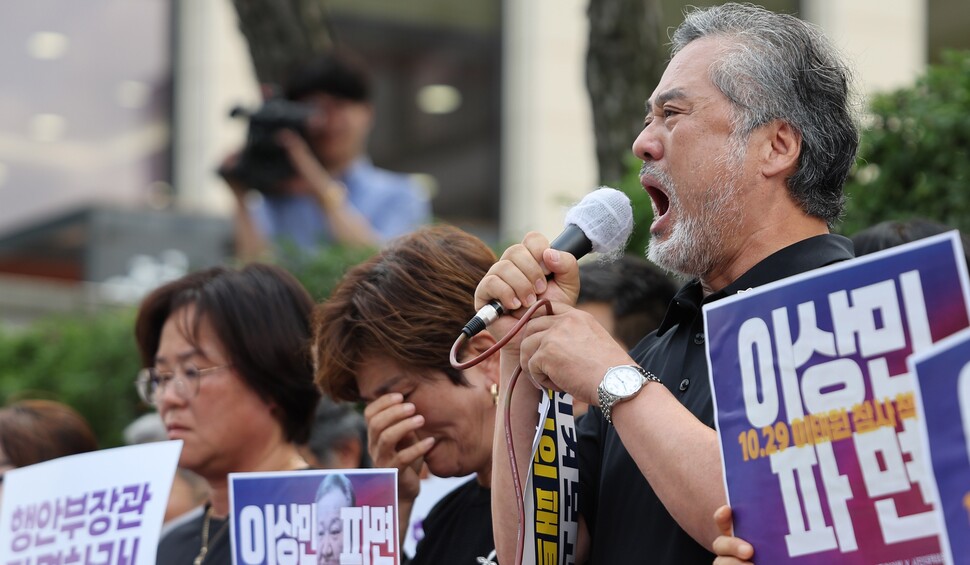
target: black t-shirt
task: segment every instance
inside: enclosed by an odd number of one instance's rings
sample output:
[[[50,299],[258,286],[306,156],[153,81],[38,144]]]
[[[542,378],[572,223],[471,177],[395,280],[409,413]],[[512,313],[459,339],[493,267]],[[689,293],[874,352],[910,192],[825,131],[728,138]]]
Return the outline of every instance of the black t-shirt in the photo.
[[[591,538],[590,564],[601,565],[648,563],[652,565],[682,565],[713,562],[714,556],[707,549],[694,541],[672,518],[639,470],[613,427],[606,422],[598,408],[593,408],[578,422],[580,465],[580,511],[586,519]],[[659,376],[670,392],[701,421],[713,428],[714,419],[705,348],[702,305],[738,292],[853,257],[852,244],[847,238],[834,235],[822,235],[799,242],[779,251],[762,261],[726,288],[705,298],[698,280],[688,283],[675,296],[659,329],[646,337],[630,353],[638,364]]]
[[[202,546],[202,532],[205,514],[205,513],[169,531],[159,542],[156,563],[160,565],[192,565],[199,554]],[[209,548],[204,561],[204,565],[231,565],[231,549],[230,545],[228,520],[212,518],[209,525]]]
[[[491,517],[490,489],[481,486],[476,479],[471,479],[442,498],[431,510],[424,520],[423,525],[425,536],[417,544],[414,558],[409,561],[409,565],[478,565],[477,557],[486,557],[494,548],[494,544]]]

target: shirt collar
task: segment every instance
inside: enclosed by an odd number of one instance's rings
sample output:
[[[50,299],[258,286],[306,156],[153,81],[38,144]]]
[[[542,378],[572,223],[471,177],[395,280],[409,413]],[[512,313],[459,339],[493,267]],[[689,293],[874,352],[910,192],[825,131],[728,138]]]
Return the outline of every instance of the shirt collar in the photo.
[[[359,176],[368,174],[373,165],[370,159],[366,156],[360,156],[350,164],[341,176],[339,180],[348,186],[353,185]]]
[[[764,259],[723,289],[704,298],[700,280],[695,279],[683,286],[672,301],[658,330],[658,336],[663,334],[682,320],[688,319],[697,313],[703,304],[771,282],[854,257],[854,249],[850,239],[834,234],[823,234],[797,242],[778,251]]]

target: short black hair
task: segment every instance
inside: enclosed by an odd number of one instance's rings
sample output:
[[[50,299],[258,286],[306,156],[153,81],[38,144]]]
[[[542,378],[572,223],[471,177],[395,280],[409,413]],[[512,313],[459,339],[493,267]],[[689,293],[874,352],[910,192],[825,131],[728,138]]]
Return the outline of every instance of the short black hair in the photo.
[[[857,232],[850,236],[854,246],[856,256],[861,256],[950,231],[956,230],[956,228],[924,218],[915,217],[905,220],[889,220],[878,223]],[[966,257],[966,253],[970,250],[970,238],[960,232],[960,238],[964,248],[965,259],[970,268],[970,257]]]
[[[348,53],[331,53],[316,58],[305,63],[289,76],[283,85],[284,96],[290,100],[299,100],[314,93],[325,93],[341,98],[362,102],[371,101],[371,80],[369,72],[358,58]]]
[[[580,264],[581,285],[577,303],[602,302],[610,305],[615,321],[614,336],[629,348],[635,346],[640,340],[659,326],[677,290],[676,284],[662,271],[643,258],[633,255],[625,255],[613,262],[594,261]]]
[[[195,306],[195,319],[190,322],[188,339],[194,339],[203,318],[210,324],[234,367],[247,385],[262,398],[272,401],[277,407],[276,416],[288,441],[303,444],[309,437],[312,419],[320,394],[313,380],[312,358],[309,351],[310,317],[314,304],[312,297],[291,274],[277,266],[254,263],[237,270],[220,266],[192,273],[159,287],[145,298],[139,310],[135,326],[135,335],[143,364],[147,367],[154,365],[164,325],[171,315],[189,305]]]
[[[332,466],[335,450],[342,441],[355,440],[359,441],[361,446],[361,457],[357,464],[358,468],[371,468],[373,464],[367,449],[367,429],[365,419],[353,403],[335,401],[324,395],[317,405],[310,437],[307,443],[308,448],[322,465]]]

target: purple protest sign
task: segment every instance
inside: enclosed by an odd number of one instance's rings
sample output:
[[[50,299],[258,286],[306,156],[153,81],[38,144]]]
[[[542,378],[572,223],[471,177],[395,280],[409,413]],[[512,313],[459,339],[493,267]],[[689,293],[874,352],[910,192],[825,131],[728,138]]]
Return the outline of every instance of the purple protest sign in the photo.
[[[939,509],[941,540],[947,564],[967,563],[970,558],[970,329],[944,340],[929,350],[915,354],[909,360],[911,372],[917,376],[917,410],[924,423],[922,439],[932,470],[927,482],[932,486]]]
[[[237,565],[272,563],[302,565],[398,565],[400,561],[396,469],[350,469],[338,471],[327,470],[263,473],[230,473],[230,492],[231,540],[233,563]]]
[[[735,533],[753,543],[757,564],[879,564],[899,562],[943,563],[932,499],[924,495],[926,476],[914,395],[915,381],[906,366],[907,356],[969,326],[967,269],[957,235],[949,233],[797,276],[718,301],[704,307],[709,367],[728,498],[735,512]]]

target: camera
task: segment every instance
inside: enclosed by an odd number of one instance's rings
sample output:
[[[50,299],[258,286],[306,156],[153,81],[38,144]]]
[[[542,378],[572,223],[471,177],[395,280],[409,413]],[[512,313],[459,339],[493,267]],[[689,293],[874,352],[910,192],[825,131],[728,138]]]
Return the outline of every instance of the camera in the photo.
[[[292,177],[295,173],[286,151],[275,139],[276,133],[282,129],[289,129],[295,131],[306,139],[309,118],[319,111],[305,103],[296,102],[280,97],[269,98],[255,113],[238,106],[232,109],[230,116],[234,118],[245,118],[249,120],[246,143],[236,164],[229,169],[220,172],[225,176],[234,178],[252,188],[268,194],[276,192],[280,182]]]

